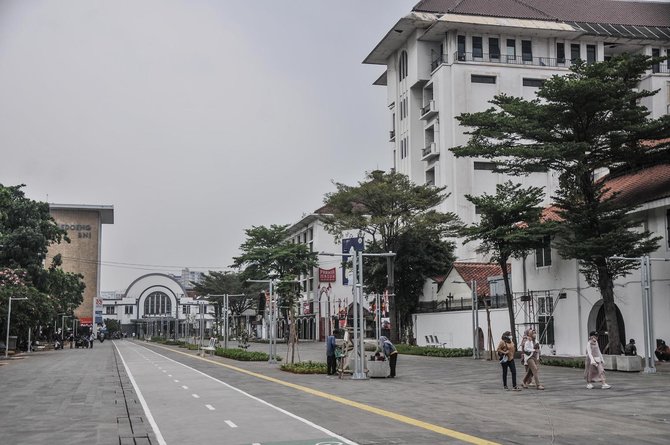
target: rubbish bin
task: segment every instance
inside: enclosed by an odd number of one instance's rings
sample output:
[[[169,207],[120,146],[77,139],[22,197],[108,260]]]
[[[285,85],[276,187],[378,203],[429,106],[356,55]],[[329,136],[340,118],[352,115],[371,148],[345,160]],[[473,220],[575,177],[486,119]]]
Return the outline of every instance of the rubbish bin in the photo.
[[[386,378],[390,373],[390,368],[387,360],[375,360],[373,355],[367,363],[366,363],[368,371],[368,377],[373,378]]]
[[[9,336],[9,339],[8,350],[11,350],[16,351],[17,340],[17,336]]]

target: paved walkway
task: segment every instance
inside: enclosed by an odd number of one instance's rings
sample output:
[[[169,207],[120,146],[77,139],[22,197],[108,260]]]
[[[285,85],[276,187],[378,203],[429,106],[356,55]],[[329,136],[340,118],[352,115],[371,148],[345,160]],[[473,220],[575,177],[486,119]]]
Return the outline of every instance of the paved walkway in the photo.
[[[68,349],[21,354],[8,360],[3,360],[0,369],[1,392],[0,397],[0,443],[16,445],[59,444],[96,444],[147,445],[157,443],[149,426],[145,421],[143,409],[135,397],[134,390],[110,340],[103,343],[95,342],[93,349]]]
[[[357,381],[322,375],[296,375],[284,372],[266,362],[239,362],[216,357],[200,360],[194,351],[140,342],[145,346],[195,367],[280,406],[290,406],[291,410],[361,444],[455,444],[464,442],[448,437],[436,440],[435,431],[405,422],[408,418],[504,444],[567,444],[622,443],[667,444],[670,433],[670,371],[653,374],[608,372],[608,382],[614,386],[609,390],[586,390],[582,369],[541,366],[541,379],[547,390],[503,391],[500,379],[500,367],[497,362],[467,358],[438,358],[400,355],[398,362],[398,378]],[[90,350],[80,349],[37,352],[7,361],[0,368],[2,387],[0,407],[1,444],[155,444],[155,440],[111,341],[106,341]],[[331,396],[326,400],[294,387],[266,382],[232,371],[232,366],[305,388],[311,388]],[[300,343],[298,350],[300,361],[326,361],[324,344]],[[342,400],[380,408],[398,415],[392,418],[364,412]],[[267,344],[251,344],[250,349],[267,352]],[[286,345],[278,344],[278,354],[286,359]],[[658,370],[665,371],[670,365],[662,362]]]

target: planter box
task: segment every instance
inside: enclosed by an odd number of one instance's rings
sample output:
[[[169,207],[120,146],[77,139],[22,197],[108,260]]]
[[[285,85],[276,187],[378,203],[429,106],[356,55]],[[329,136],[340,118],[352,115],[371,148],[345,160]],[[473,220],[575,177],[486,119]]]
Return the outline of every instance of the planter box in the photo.
[[[373,361],[367,360],[366,364],[368,371],[368,377],[373,378],[386,378],[390,374],[390,370],[389,366],[388,361]]]
[[[638,372],[642,370],[642,358],[638,356],[627,356],[621,355],[616,357],[616,368],[618,371],[633,372]]]
[[[605,370],[617,370],[617,357],[619,357],[620,356],[612,355],[607,355],[603,354],[603,361],[604,359],[603,365]]]

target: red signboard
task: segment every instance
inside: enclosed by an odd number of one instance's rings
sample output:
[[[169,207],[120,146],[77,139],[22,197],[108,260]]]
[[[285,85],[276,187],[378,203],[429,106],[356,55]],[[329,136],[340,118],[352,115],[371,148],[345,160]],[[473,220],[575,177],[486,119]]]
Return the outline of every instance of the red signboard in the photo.
[[[81,317],[79,318],[80,326],[83,327],[91,327],[93,323],[93,318],[91,317]]]
[[[319,268],[319,282],[336,282],[336,268],[329,269],[325,269]]]

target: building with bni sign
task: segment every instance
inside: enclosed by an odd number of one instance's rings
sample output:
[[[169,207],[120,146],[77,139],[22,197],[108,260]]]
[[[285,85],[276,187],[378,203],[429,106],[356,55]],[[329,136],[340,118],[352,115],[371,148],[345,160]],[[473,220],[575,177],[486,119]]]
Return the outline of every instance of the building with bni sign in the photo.
[[[93,327],[96,315],[96,300],[99,299],[102,238],[102,224],[114,224],[114,208],[110,205],[84,205],[62,204],[50,204],[50,213],[59,227],[66,230],[71,243],[63,242],[59,244],[54,244],[49,247],[48,254],[49,260],[59,253],[62,258],[62,267],[64,271],[81,274],[86,285],[82,303],[75,311],[75,315],[79,320],[82,327]]]

